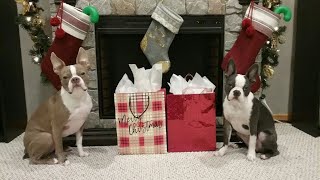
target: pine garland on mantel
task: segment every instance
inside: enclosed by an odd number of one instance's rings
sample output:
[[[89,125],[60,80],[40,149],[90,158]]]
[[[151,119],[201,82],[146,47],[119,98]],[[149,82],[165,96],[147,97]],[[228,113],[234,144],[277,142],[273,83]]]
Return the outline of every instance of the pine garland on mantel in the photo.
[[[286,30],[286,26],[280,26],[277,31],[275,31],[270,39],[268,39],[265,45],[262,49],[262,55],[261,53],[262,58],[261,63],[261,69],[260,76],[261,74],[262,92],[260,98],[263,99],[267,96],[264,94],[264,90],[269,87],[268,80],[271,79],[274,73],[274,69],[279,63],[278,59],[280,50],[278,48],[278,44],[284,44],[285,42],[285,37],[283,34]],[[273,11],[274,9],[278,7],[282,4],[282,0],[263,0],[262,2],[263,6]]]
[[[34,44],[30,50],[29,49],[29,53],[32,58],[32,62],[39,65],[40,64],[43,57],[47,51],[51,44],[51,38],[45,34],[44,29],[43,30],[45,21],[41,18],[40,13],[44,11],[42,8],[37,5],[38,0],[16,0],[16,3],[22,5],[22,9],[17,18],[16,21],[21,27],[27,31],[30,37]],[[46,77],[42,74],[41,73],[42,80],[43,82],[47,82]]]

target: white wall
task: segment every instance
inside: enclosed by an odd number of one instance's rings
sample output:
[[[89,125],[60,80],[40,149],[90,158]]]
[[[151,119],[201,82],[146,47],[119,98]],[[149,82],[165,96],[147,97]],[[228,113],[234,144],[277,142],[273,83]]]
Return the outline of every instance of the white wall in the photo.
[[[283,5],[290,7],[293,13],[293,17],[290,22],[286,22],[282,21],[282,24],[287,26],[287,29],[284,35],[286,36],[286,43],[278,46],[280,50],[279,55],[280,55],[279,60],[279,65],[275,68],[275,72],[274,77],[270,80],[269,84],[272,85],[266,90],[267,101],[274,114],[287,114],[289,111],[289,98],[290,84],[291,68],[293,41],[294,24],[294,20],[295,0],[283,0]]]
[[[33,64],[31,60],[31,56],[29,55],[29,51],[32,47],[33,43],[28,34],[24,29],[20,28],[19,32],[20,34],[21,52],[23,68],[25,91],[26,102],[28,117],[29,118],[31,114],[39,105],[39,104],[45,100],[55,91],[50,83],[46,85],[41,83],[41,79],[40,74],[41,70],[39,65]],[[45,9],[49,9],[49,1],[40,1],[39,5]],[[46,22],[50,22],[48,20],[50,16],[49,11],[45,11],[43,14],[46,19]],[[18,12],[19,11],[21,7],[18,5]],[[49,36],[51,31],[47,31]],[[48,24],[46,29],[48,30]]]

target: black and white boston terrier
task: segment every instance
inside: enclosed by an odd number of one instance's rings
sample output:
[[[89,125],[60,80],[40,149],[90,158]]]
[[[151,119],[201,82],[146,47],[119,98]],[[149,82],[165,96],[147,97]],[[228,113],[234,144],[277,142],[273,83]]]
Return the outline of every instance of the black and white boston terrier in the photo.
[[[223,103],[224,125],[224,143],[221,149],[214,152],[215,156],[223,156],[226,152],[229,145],[234,147],[234,144],[229,144],[232,131],[232,127],[237,133],[237,134],[244,142],[248,147],[247,158],[252,162],[256,157],[256,152],[261,154],[260,158],[264,160],[279,154],[277,142],[277,136],[273,117],[271,113],[253,94],[250,90],[252,85],[255,81],[259,68],[257,64],[252,65],[249,69],[246,75],[237,74],[234,61],[230,59],[226,72],[226,81],[225,88],[226,96]]]

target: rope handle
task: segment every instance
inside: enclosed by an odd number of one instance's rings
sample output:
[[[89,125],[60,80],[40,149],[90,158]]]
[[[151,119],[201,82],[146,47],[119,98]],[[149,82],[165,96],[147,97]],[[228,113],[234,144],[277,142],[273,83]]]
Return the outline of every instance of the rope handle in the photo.
[[[194,76],[189,73],[183,78],[187,81],[187,77],[191,77],[192,80]]]
[[[149,95],[147,95],[148,101],[147,107],[145,108],[143,112],[139,115],[135,115],[132,110],[132,106],[131,99],[132,96],[129,97],[129,108],[131,113],[135,118],[140,119],[141,115],[142,117],[144,113],[148,110],[150,102],[150,98]]]

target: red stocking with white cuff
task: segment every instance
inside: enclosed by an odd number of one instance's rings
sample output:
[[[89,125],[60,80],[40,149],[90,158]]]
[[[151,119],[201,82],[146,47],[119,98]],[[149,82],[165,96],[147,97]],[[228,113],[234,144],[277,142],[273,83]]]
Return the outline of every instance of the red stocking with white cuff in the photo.
[[[54,40],[51,46],[48,50],[41,63],[41,67],[42,71],[57,90],[60,90],[61,86],[60,80],[57,74],[54,73],[52,65],[50,59],[51,53],[53,52],[67,65],[75,64],[78,51],[83,41],[84,40],[89,29],[90,20],[90,16],[89,16],[84,13],[79,9],[65,3],[61,3],[57,13],[57,16],[51,19],[50,23],[54,26],[59,26],[56,31],[56,35]]]
[[[278,27],[280,19],[279,15],[273,12],[268,9],[256,4],[252,1],[246,12],[245,18],[242,23],[242,29],[238,37],[230,51],[226,55],[223,60],[222,65],[222,69],[225,70],[230,59],[233,59],[235,63],[239,74],[245,74],[252,64],[254,64],[258,53],[265,43],[268,38],[272,36],[272,34]],[[256,81],[251,88],[251,90],[253,93],[259,90],[261,81],[258,75]]]

